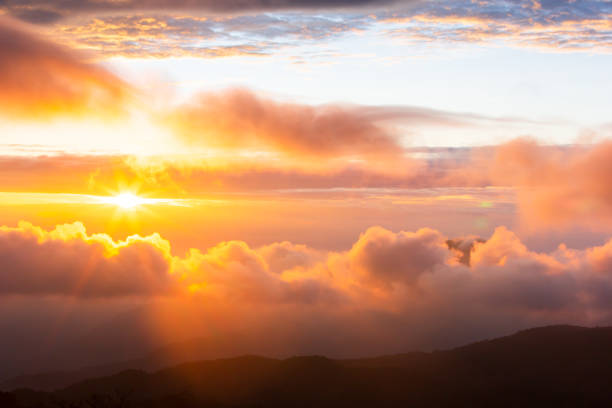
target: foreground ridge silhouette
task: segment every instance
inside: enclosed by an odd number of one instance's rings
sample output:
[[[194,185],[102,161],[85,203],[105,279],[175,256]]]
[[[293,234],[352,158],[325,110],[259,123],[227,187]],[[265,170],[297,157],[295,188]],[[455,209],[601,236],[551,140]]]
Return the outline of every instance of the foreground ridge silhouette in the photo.
[[[114,375],[86,380],[52,392],[45,392],[21,389],[0,393],[0,407],[44,407],[99,408],[122,407],[416,407],[612,407],[612,327],[588,328],[573,326],[550,326],[522,331],[510,336],[475,343],[450,350],[429,353],[419,352],[373,358],[334,360],[319,356],[302,356],[283,360],[252,356],[196,362],[179,365],[152,373],[136,370],[123,371]]]

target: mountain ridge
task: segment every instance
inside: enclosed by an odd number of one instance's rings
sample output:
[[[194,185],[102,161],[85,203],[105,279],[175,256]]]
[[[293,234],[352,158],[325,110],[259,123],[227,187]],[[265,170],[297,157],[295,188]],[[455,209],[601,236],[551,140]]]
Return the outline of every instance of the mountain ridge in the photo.
[[[110,407],[211,407],[352,406],[467,406],[609,406],[612,402],[612,333],[612,327],[589,328],[577,326],[556,325],[524,330],[508,336],[484,340],[447,350],[408,353],[359,359],[332,359],[322,356],[296,356],[284,359],[247,355],[237,357],[188,362],[149,373],[141,370],[125,370],[110,376],[88,379],[53,392],[37,392],[23,389],[3,394],[3,398],[12,398],[14,408],[46,407],[59,401],[74,407],[89,406]],[[99,398],[98,405],[92,404],[92,398]]]

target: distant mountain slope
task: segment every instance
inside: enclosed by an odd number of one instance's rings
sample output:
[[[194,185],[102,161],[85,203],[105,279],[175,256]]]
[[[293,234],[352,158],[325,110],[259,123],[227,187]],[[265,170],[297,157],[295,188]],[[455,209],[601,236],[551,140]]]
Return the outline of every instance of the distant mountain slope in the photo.
[[[155,371],[169,366],[181,364],[185,362],[236,356],[241,354],[242,345],[234,345],[215,337],[208,338],[197,338],[186,341],[170,344],[151,351],[139,358],[105,364],[88,366],[75,370],[54,371],[13,377],[0,382],[0,390],[6,391],[21,388],[29,388],[42,391],[51,391],[63,388],[80,381],[91,378],[111,375],[125,370],[134,369],[149,371]],[[234,336],[244,339],[245,334],[235,334]]]
[[[479,342],[451,350],[428,353],[414,353],[365,359],[333,360],[318,356],[298,357],[282,360],[251,356],[183,364],[150,374],[135,370],[125,371],[115,375],[83,381],[53,393],[44,393],[22,390],[0,396],[1,406],[38,407],[64,406],[69,407],[320,407],[579,407],[612,407],[612,328],[587,328],[568,326],[552,326],[523,331],[511,336]]]

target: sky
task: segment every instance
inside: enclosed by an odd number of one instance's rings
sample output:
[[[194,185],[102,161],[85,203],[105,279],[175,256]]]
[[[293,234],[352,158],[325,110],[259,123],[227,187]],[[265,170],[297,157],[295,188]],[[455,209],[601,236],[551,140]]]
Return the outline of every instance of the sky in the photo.
[[[612,1],[541,0],[429,0],[234,0],[0,0],[0,331],[11,334],[0,339],[1,377],[112,362],[143,356],[150,350],[198,338],[213,339],[232,347],[206,350],[209,357],[232,354],[365,356],[449,347],[534,326],[561,324],[612,325],[612,197],[609,188],[612,171],[612,81]]]

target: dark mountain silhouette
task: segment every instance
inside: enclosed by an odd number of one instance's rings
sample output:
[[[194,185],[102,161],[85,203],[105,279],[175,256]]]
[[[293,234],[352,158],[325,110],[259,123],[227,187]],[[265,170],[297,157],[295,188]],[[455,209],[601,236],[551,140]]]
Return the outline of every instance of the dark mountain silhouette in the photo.
[[[17,376],[0,381],[0,390],[10,390],[20,388],[29,388],[41,391],[50,391],[63,388],[75,383],[89,378],[112,375],[121,371],[132,369],[137,369],[145,371],[155,371],[170,366],[191,361],[233,357],[242,354],[245,348],[253,349],[252,345],[247,342],[255,343],[247,333],[230,333],[222,337],[208,337],[197,338],[186,341],[174,343],[155,349],[138,358],[104,364],[88,366],[73,370],[52,371],[34,374]],[[260,350],[256,352],[267,355],[275,355],[272,351],[276,344],[272,343],[267,349]],[[242,339],[240,342],[230,342],[230,338]]]
[[[8,407],[345,407],[612,407],[612,328],[587,328],[571,326],[552,326],[522,331],[510,336],[479,342],[451,350],[347,360],[333,360],[318,356],[296,357],[283,360],[251,356],[183,364],[152,373],[130,369],[111,376],[83,381],[54,392],[39,392],[22,389],[0,395],[0,406]]]

